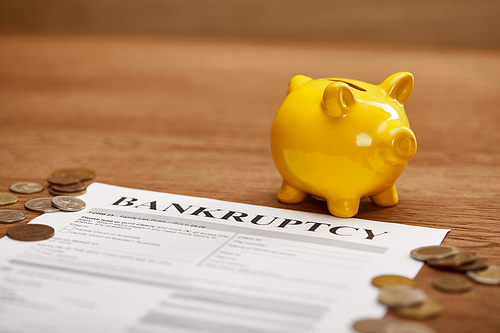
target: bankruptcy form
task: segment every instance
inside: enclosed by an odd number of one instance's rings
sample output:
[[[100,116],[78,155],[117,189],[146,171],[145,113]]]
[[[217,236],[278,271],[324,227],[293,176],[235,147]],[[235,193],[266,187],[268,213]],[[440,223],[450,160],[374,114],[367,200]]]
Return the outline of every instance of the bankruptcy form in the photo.
[[[440,244],[448,230],[427,228],[357,219],[342,219],[331,216],[119,187],[94,182],[80,198],[86,202],[86,209],[79,212],[60,212],[41,215],[30,222],[51,225],[56,234],[48,240],[33,242],[20,242],[4,237],[0,242],[0,332],[135,332],[300,333],[353,332],[351,325],[356,319],[383,316],[386,308],[377,302],[378,290],[369,283],[373,277],[382,274],[397,274],[414,278],[423,264],[410,258],[409,252],[416,247]]]

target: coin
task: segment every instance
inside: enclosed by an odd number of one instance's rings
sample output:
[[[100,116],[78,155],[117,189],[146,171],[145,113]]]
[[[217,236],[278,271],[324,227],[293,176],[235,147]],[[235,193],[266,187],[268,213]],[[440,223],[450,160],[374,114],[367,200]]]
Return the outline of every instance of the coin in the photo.
[[[13,192],[24,194],[30,194],[37,193],[43,191],[45,187],[41,184],[33,182],[20,182],[13,184],[10,186],[10,190]]]
[[[436,268],[451,268],[473,262],[477,259],[475,253],[469,252],[460,252],[455,255],[446,258],[436,259],[431,259],[426,262],[429,265]]]
[[[489,266],[489,263],[487,258],[479,258],[473,262],[466,264],[452,267],[453,270],[462,272],[467,271],[471,271],[485,268]]]
[[[1,210],[0,213],[0,223],[13,223],[21,221],[25,219],[27,215],[23,212],[16,210]]]
[[[60,174],[54,175],[53,173],[47,180],[50,184],[55,185],[69,185],[77,183],[81,180],[78,176],[69,174]]]
[[[84,183],[80,181],[77,182],[72,184],[67,185],[63,185],[51,184],[50,188],[53,190],[58,192],[69,193],[77,192],[86,189],[86,187]]]
[[[430,246],[422,247],[412,250],[410,254],[412,258],[422,261],[426,261],[432,259],[436,259],[445,258],[459,253],[459,248],[449,245],[437,245],[435,246]]]
[[[395,275],[381,275],[372,279],[372,284],[377,287],[379,288],[398,285],[410,286],[414,286],[414,280],[408,278],[403,276]]]
[[[39,224],[24,224],[22,225],[18,225],[8,229],[7,232],[7,236],[12,239],[22,241],[36,241],[48,239],[54,235],[54,229],[50,226]]]
[[[3,206],[13,204],[17,202],[18,201],[18,197],[10,193],[4,192],[0,192],[0,206]]]
[[[419,306],[411,307],[406,307],[392,308],[391,312],[399,316],[407,318],[415,319],[419,319],[419,320],[431,318],[439,315],[442,311],[442,306],[438,303],[433,300],[429,299]]]
[[[469,271],[466,273],[468,277],[477,282],[484,284],[489,284],[493,285],[500,284],[500,266],[494,265],[492,265],[488,267],[488,268],[480,270],[474,271]]]
[[[378,298],[379,302],[387,306],[392,307],[410,307],[417,306],[423,303],[427,298],[426,294],[421,290],[413,287],[407,286],[391,286],[380,289]]]
[[[70,175],[74,175],[80,178],[79,179],[79,180],[84,181],[93,179],[95,177],[95,173],[93,170],[85,168],[66,168],[58,170],[57,170],[53,172],[53,175],[65,174]]]
[[[53,207],[52,202],[52,198],[48,197],[50,198],[37,198],[30,200],[25,203],[25,208],[28,210],[37,212],[46,213],[58,212],[61,211],[57,208]]]
[[[433,283],[434,287],[442,291],[449,292],[459,293],[469,291],[472,287],[472,283],[468,279],[463,276],[459,275],[460,276],[443,276],[435,279]]]
[[[86,189],[82,190],[83,191],[71,192],[62,192],[52,189],[52,187],[49,187],[49,193],[55,196],[78,196],[82,195],[86,193]]]
[[[384,319],[373,319],[367,318],[365,319],[361,319],[354,322],[352,326],[355,331],[362,333],[383,333],[387,332],[388,323],[389,324],[392,320]]]
[[[394,320],[389,323],[385,329],[384,333],[436,333],[436,331],[430,327],[426,325],[419,323],[403,322]]]
[[[57,196],[52,199],[52,205],[64,211],[74,212],[79,211],[85,208],[85,203],[83,200],[69,196]]]

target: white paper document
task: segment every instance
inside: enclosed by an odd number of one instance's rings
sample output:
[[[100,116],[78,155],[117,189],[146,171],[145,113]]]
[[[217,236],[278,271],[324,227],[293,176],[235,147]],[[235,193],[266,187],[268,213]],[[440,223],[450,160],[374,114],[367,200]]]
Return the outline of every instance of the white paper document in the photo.
[[[416,247],[440,244],[448,230],[408,226],[401,223],[387,223],[356,219],[342,219],[331,216],[140,190],[93,183],[81,198],[87,205],[83,211],[73,213],[65,212],[43,214],[30,222],[51,225],[55,230],[55,235],[46,241],[22,242],[3,237],[0,241],[0,332],[44,333],[71,332],[104,332],[145,333],[162,332],[185,333],[201,332],[218,333],[313,333],[352,332],[351,325],[355,320],[368,317],[382,317],[386,309],[377,302],[378,290],[370,284],[372,277],[382,274],[398,274],[413,278],[423,265],[409,257],[409,252]]]

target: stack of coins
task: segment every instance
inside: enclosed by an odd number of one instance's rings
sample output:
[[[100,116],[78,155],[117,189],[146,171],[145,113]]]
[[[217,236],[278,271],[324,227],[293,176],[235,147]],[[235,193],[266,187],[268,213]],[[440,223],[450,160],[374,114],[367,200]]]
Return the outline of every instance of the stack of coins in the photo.
[[[490,265],[487,258],[478,258],[474,253],[461,251],[456,247],[448,245],[437,245],[418,248],[411,251],[410,255],[417,260],[424,261],[427,265],[440,270],[445,270],[463,273],[472,280],[479,283],[488,284],[500,284],[500,267]],[[472,289],[472,284],[464,276],[449,276],[436,279],[434,283],[434,287],[440,290],[450,292],[464,292]]]
[[[47,180],[49,184],[49,192],[54,195],[77,196],[81,195],[86,193],[86,186],[84,182],[93,179],[95,175],[94,171],[89,169],[83,168],[68,168],[64,169],[60,169],[55,171],[49,176]]]

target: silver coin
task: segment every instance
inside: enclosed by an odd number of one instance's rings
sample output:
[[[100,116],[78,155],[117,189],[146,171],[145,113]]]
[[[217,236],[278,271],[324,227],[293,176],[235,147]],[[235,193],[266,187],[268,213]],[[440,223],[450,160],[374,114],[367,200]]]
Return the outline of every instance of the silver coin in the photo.
[[[61,211],[57,208],[53,207],[52,202],[52,198],[48,197],[49,198],[38,198],[30,200],[25,203],[25,207],[27,210],[44,213],[50,213],[57,212]]]
[[[24,212],[15,210],[1,210],[0,213],[0,223],[13,223],[21,221],[25,219],[26,218],[26,214]]]
[[[421,304],[427,300],[426,294],[421,290],[413,287],[407,286],[389,286],[381,289],[378,297],[379,302],[390,307],[412,307],[417,306]]]
[[[57,196],[52,199],[52,205],[53,205],[61,210],[70,212],[74,212],[79,211],[85,208],[86,205],[84,201],[80,199],[70,196]]]
[[[38,193],[44,190],[45,187],[41,184],[33,182],[20,182],[13,184],[10,186],[10,190],[15,193],[28,194]]]

